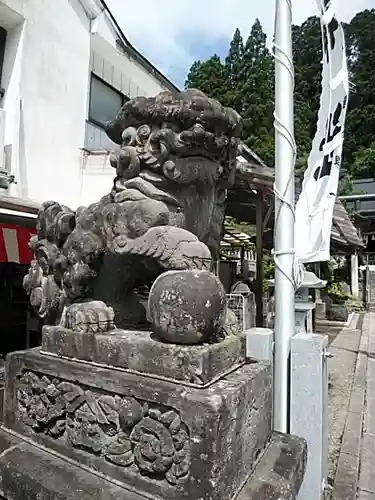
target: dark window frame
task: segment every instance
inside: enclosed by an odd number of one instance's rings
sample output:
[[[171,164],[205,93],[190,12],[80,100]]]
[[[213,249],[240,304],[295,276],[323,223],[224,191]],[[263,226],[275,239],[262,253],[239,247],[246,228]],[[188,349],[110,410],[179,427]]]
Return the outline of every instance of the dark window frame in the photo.
[[[5,55],[6,46],[7,34],[7,30],[1,26],[0,27],[0,100],[3,96],[5,91],[2,87],[1,82],[2,84],[2,78],[3,66]]]
[[[121,99],[121,107],[128,101],[131,99],[127,96],[107,82],[102,78],[92,72],[90,76],[90,87],[89,96],[88,117],[88,121],[94,125],[102,129],[105,129],[105,124],[96,119],[91,116],[92,89],[92,81],[96,79],[98,81],[104,86],[108,88],[112,92],[117,94]]]

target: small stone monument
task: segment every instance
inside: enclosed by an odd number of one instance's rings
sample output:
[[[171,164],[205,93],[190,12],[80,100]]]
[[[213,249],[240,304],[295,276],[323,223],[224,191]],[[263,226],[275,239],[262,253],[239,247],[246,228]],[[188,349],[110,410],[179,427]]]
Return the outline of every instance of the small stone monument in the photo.
[[[320,291],[320,289],[316,289],[315,308],[315,317],[319,320],[326,320],[326,304],[323,300]]]
[[[11,354],[7,360],[3,426],[0,432],[0,491],[5,499],[57,498],[62,499],[142,500],[154,498],[168,500],[294,499],[301,485],[306,461],[306,441],[296,437],[272,432],[272,381],[270,365],[246,359],[245,336],[227,320],[226,297],[219,279],[210,272],[211,256],[218,252],[225,205],[226,189],[233,184],[237,144],[241,126],[240,116],[194,89],[175,94],[166,91],[153,98],[134,98],[125,104],[115,121],[107,126],[108,136],[121,147],[110,156],[116,172],[112,192],[93,205],[73,211],[55,202],[45,202],[38,216],[37,235],[29,242],[35,256],[24,282],[32,304],[44,321],[42,348]],[[141,287],[149,287],[148,312],[137,292]]]
[[[317,277],[313,272],[305,270],[303,280],[300,286],[296,291],[295,296],[295,328],[294,335],[300,333],[313,333],[312,317],[312,313],[316,306],[316,305],[311,299],[309,295],[309,290],[312,289],[320,290],[326,287],[327,282]],[[268,280],[270,286],[275,287],[275,279]]]
[[[305,271],[302,283],[296,294],[295,306],[296,316],[295,323],[296,327],[295,334],[300,333],[313,333],[313,328],[312,313],[316,306],[315,302],[312,301],[309,295],[309,289],[315,289],[319,290],[326,287],[327,282],[320,279],[312,272],[308,271]]]

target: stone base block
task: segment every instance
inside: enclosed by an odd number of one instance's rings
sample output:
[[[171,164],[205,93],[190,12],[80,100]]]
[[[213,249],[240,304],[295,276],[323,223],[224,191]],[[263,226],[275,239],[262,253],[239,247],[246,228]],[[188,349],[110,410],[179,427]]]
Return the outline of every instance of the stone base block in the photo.
[[[220,343],[188,346],[164,343],[147,331],[116,330],[108,334],[81,333],[59,327],[44,326],[43,330],[42,343],[42,351],[65,357],[74,358],[164,377],[198,385],[206,385],[245,361],[246,353],[246,340],[244,334],[233,335],[229,336]]]
[[[268,364],[259,362],[245,365],[205,388],[198,388],[81,361],[63,359],[43,355],[37,349],[9,355],[7,362],[4,413],[4,426],[32,443],[99,474],[126,489],[131,487],[138,495],[168,500],[230,500],[240,489],[252,471],[271,438],[271,370]]]
[[[4,430],[0,430],[0,498],[7,500],[28,500],[42,498],[46,500],[58,499],[63,500],[147,500],[135,491],[115,483],[90,471],[82,469],[79,465],[68,462],[64,459],[39,448],[32,444],[16,438]],[[306,458],[306,445],[304,441],[293,436],[285,436],[278,434],[273,434],[269,444],[259,461],[255,471],[245,483],[239,493],[234,495],[233,499],[242,500],[295,500],[302,481]],[[196,500],[198,497],[189,497],[189,500]]]
[[[64,500],[145,500],[145,498],[139,495],[94,474],[86,471],[74,464],[69,463],[64,460],[38,448],[31,444],[18,439],[12,439],[5,431],[0,431],[0,442],[3,443],[7,438],[11,444],[9,448],[4,450],[0,458],[0,499],[11,500],[32,500],[36,499],[53,500],[57,499]]]
[[[306,442],[302,439],[292,435],[286,435],[278,433],[274,433],[268,446],[261,458],[256,468],[247,481],[235,500],[295,500],[297,496],[303,481],[307,458],[307,449]]]

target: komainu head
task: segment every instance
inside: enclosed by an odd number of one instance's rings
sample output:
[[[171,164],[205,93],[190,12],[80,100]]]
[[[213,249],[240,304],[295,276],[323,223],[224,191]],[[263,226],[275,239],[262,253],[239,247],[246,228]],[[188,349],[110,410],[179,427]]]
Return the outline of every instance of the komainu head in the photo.
[[[218,249],[224,214],[224,202],[227,189],[233,185],[235,172],[237,150],[242,124],[240,116],[233,110],[222,106],[218,101],[208,98],[200,90],[190,89],[179,93],[163,92],[153,98],[137,97],[127,102],[120,111],[117,118],[106,126],[107,135],[121,147],[111,153],[111,165],[117,170],[112,195],[115,202],[125,203],[152,200],[162,202],[169,214],[167,224],[183,228],[194,234],[215,253]]]
[[[126,180],[139,176],[155,185],[170,181],[178,185],[185,184],[220,184],[226,187],[233,182],[236,154],[241,128],[241,118],[234,110],[222,106],[218,101],[208,98],[200,90],[190,89],[179,93],[163,92],[153,98],[137,97],[127,102],[120,111],[116,119],[107,125],[106,130],[109,138],[122,147],[111,155],[111,163],[117,172],[116,190],[121,190],[123,184]]]

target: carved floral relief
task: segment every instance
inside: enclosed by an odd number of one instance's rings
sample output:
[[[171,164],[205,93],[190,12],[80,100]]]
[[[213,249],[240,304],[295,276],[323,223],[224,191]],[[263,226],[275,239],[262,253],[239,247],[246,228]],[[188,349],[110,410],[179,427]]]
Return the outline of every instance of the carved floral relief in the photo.
[[[181,421],[179,413],[174,409],[139,400],[135,398],[103,393],[69,382],[28,371],[19,376],[19,387],[17,395],[19,413],[23,423],[32,428],[34,432],[44,434],[56,440],[62,440],[73,447],[98,456],[119,467],[131,468],[136,472],[158,479],[165,480],[172,485],[178,485],[187,479],[190,466],[190,440],[188,427]]]

